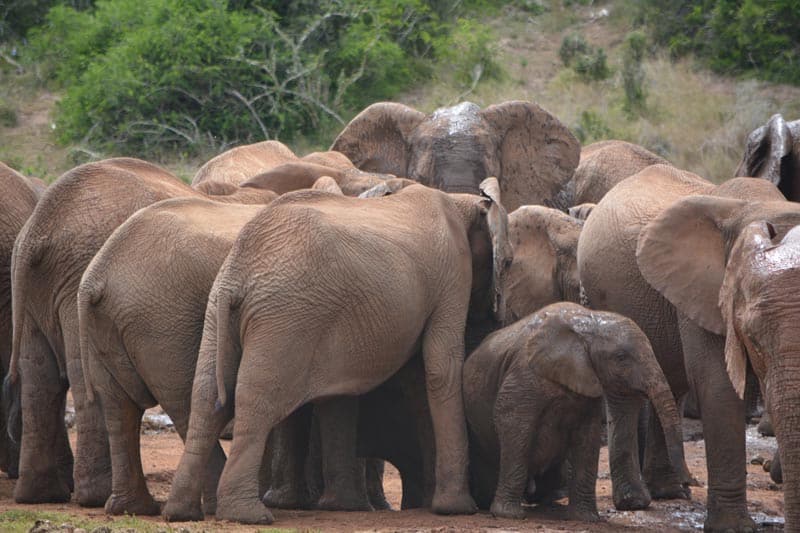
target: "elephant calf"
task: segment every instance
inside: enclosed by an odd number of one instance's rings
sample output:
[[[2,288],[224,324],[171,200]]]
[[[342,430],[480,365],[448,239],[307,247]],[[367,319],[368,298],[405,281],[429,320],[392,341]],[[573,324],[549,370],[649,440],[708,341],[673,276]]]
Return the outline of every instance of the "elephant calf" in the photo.
[[[563,462],[568,459],[574,473],[569,485],[569,516],[574,520],[599,521],[596,505],[595,486],[601,437],[602,397],[607,396],[610,427],[620,426],[649,397],[665,430],[671,463],[679,466],[683,460],[682,436],[677,408],[664,375],[657,362],[647,337],[631,320],[615,313],[592,311],[573,303],[562,302],[551,305],[489,336],[465,361],[463,369],[463,389],[465,409],[470,434],[472,490],[478,506],[486,508],[491,501],[491,512],[498,517],[523,518],[525,514],[521,505],[523,494],[531,479],[537,484],[537,495],[545,495],[554,488]],[[626,458],[616,457],[613,439],[609,446],[613,477],[626,468]]]

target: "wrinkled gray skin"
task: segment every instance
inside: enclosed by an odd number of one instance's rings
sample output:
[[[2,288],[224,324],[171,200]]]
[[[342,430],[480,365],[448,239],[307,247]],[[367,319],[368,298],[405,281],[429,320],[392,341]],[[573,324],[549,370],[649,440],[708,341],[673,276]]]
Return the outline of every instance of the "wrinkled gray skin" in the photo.
[[[780,451],[771,465],[770,474],[774,480],[783,479],[786,531],[797,531],[800,527],[800,426],[797,407],[800,403],[800,341],[796,322],[800,316],[800,300],[796,289],[800,280],[800,226],[796,226],[800,221],[797,216],[780,220],[775,217],[753,217],[730,248],[719,294],[719,311],[714,315],[726,335],[725,355],[728,373],[738,394],[743,396],[748,364],[759,378],[770,410]],[[732,202],[728,209],[742,209]],[[797,211],[799,204],[787,203]]]
[[[549,485],[565,460],[569,460],[573,473],[569,488],[569,518],[577,520],[598,521],[595,488],[601,439],[603,394],[609,404],[609,424],[612,429],[650,398],[669,438],[669,458],[677,464],[683,464],[683,443],[678,410],[668,385],[644,333],[629,319],[614,313],[591,311],[576,304],[563,302],[547,306],[515,323],[492,334],[466,359],[463,372],[464,401],[470,436],[472,490],[479,507],[490,507],[494,516],[523,519],[522,497],[530,481],[535,481],[537,496],[547,498],[559,485]],[[612,437],[609,450],[613,481],[618,482],[614,467],[625,457],[617,455],[616,442]]]
[[[428,115],[402,104],[385,102],[370,105],[349,122],[333,143],[331,149],[342,152],[361,170],[402,176],[448,192],[478,193],[478,186],[485,177],[498,177],[505,206],[511,211],[524,204],[554,205],[557,196],[571,177],[579,158],[579,144],[569,130],[552,115],[534,103],[519,101],[509,101],[482,109],[475,104],[466,101],[452,107],[441,108]]]
[[[8,386],[21,386],[22,430],[19,480],[15,486],[14,497],[18,503],[68,502],[74,484],[77,503],[86,506],[103,506],[111,491],[111,467],[105,423],[98,403],[87,404],[81,367],[76,296],[81,276],[94,255],[113,231],[138,209],[167,198],[185,196],[205,197],[160,167],[132,158],[116,158],[79,166],[66,173],[48,187],[15,242],[12,265],[13,344]],[[77,445],[74,464],[64,424],[64,408],[68,386],[72,391],[76,412]],[[269,191],[241,190],[234,201],[260,201]]]
[[[514,258],[505,281],[505,289],[507,306],[506,319],[511,323],[536,311],[548,304],[562,301],[579,302],[580,286],[577,269],[576,256],[577,245],[583,222],[558,210],[541,206],[523,206],[509,214],[509,239],[514,249]]]
[[[565,188],[565,193],[561,196],[562,202],[558,207],[565,211],[571,207],[586,203],[598,203],[606,193],[619,182],[651,165],[658,164],[670,165],[668,161],[638,145],[620,140],[606,140],[593,143],[582,148],[580,154],[580,160],[572,178]]]
[[[707,447],[708,487],[707,529],[718,531],[749,531],[755,527],[746,510],[745,479],[744,405],[727,378],[725,358],[726,331],[719,318],[719,306],[729,299],[720,292],[727,256],[746,226],[754,220],[766,220],[781,228],[781,236],[791,221],[800,221],[800,205],[785,201],[779,191],[764,179],[736,178],[717,186],[693,174],[657,164],[621,182],[602,199],[585,222],[578,246],[578,268],[581,281],[592,308],[615,311],[633,319],[646,333],[677,400],[691,388],[699,401]],[[667,464],[663,439],[655,417],[651,417],[643,474],[653,497],[689,497],[682,485],[686,473],[677,473]],[[632,478],[631,493],[646,494],[648,489]],[[630,454],[636,458],[634,431],[631,427]],[[763,336],[760,342],[772,342]],[[783,288],[784,296],[792,292]],[[775,322],[781,329],[784,322]]]
[[[273,517],[260,501],[255,472],[270,429],[304,403],[328,396],[364,394],[391,376],[422,346],[436,443],[436,488],[432,508],[439,513],[475,512],[467,487],[467,445],[461,398],[461,364],[464,352],[464,332],[470,296],[485,298],[498,313],[504,308],[501,289],[503,273],[512,259],[507,237],[507,217],[499,202],[497,180],[487,180],[482,186],[486,196],[450,195],[416,185],[384,198],[364,200],[343,198],[318,192],[294,193],[283,196],[244,227],[218,276],[210,295],[194,386],[187,442],[164,513],[169,520],[201,519],[200,491],[195,482],[222,427],[236,409],[233,445],[217,490],[217,518],[250,523],[269,523]],[[393,283],[385,283],[385,272],[393,272]],[[351,332],[344,325],[359,323]]]
[[[759,177],[767,180],[774,184],[790,201],[800,201],[800,119],[787,123],[779,113],[772,116],[766,124],[751,132],[748,137],[743,156],[741,161],[734,173],[735,176],[746,176]]]
[[[11,277],[10,273],[13,247],[15,239],[26,221],[33,211],[39,195],[29,179],[0,162],[0,190],[3,194],[0,198],[0,377],[5,377],[10,364],[12,343],[11,285]],[[20,422],[19,390],[9,391],[7,396],[0,405],[0,470],[7,472],[10,478],[18,477]]]
[[[191,390],[208,294],[218,271],[239,231],[264,206],[260,205],[230,205],[199,198],[180,198],[159,202],[135,213],[110,236],[84,272],[77,295],[83,372],[86,377],[87,391],[100,398],[108,431],[112,462],[112,491],[104,507],[107,514],[155,515],[159,513],[159,507],[147,490],[139,454],[140,421],[144,410],[159,403],[171,418],[180,437],[185,440],[189,414]],[[206,511],[213,514],[217,481],[225,460],[221,447],[215,446],[204,474]],[[163,251],[143,255],[142,250]]]

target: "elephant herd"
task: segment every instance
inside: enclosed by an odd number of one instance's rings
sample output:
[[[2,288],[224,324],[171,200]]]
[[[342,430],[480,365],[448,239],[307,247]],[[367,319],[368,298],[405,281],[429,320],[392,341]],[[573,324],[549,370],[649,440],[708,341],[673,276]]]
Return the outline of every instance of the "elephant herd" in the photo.
[[[134,158],[115,158],[76,166],[47,187],[0,164],[0,360],[5,377],[0,415],[0,468],[16,481],[13,499],[24,504],[75,500],[82,506],[104,506],[108,514],[164,515],[168,520],[200,520],[209,515],[245,523],[272,523],[269,507],[362,510],[388,508],[381,485],[384,460],[395,464],[402,478],[402,508],[425,507],[446,515],[488,509],[497,517],[523,518],[526,504],[552,501],[567,493],[570,519],[599,521],[595,492],[601,437],[607,430],[614,507],[645,509],[653,499],[690,498],[693,481],[683,457],[680,406],[688,392],[696,398],[706,440],[708,477],[706,530],[754,531],[746,506],[744,389],[748,375],[756,376],[775,427],[784,482],[786,529],[800,532],[800,241],[800,125],[776,115],[749,136],[740,165],[726,182],[714,184],[632,143],[610,140],[583,147],[553,115],[532,102],[512,101],[483,108],[467,102],[426,114],[397,103],[373,103],[347,124],[328,150],[299,157],[277,140],[237,147],[205,163],[188,186],[159,166]],[[185,447],[166,503],[157,502],[148,491],[140,459],[139,438],[143,411],[158,404],[171,417]],[[63,419],[68,388],[75,402],[77,443],[72,451]],[[232,419],[233,439],[227,459],[218,439]]]

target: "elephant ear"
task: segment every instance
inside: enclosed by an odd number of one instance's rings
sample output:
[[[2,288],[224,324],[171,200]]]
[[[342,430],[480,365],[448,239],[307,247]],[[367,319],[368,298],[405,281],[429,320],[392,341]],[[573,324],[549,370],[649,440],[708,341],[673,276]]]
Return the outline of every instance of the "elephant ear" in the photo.
[[[644,227],[638,237],[636,257],[639,268],[644,278],[680,311],[708,331],[721,335],[726,332],[719,305],[719,296],[726,265],[727,242],[725,228],[729,221],[741,213],[746,201],[701,195],[685,197],[675,203]]]
[[[719,296],[719,305],[725,325],[726,344],[725,349],[726,368],[730,379],[739,397],[743,399],[747,372],[747,355],[738,326],[741,321],[740,315],[744,310],[744,304],[747,299],[746,293],[750,287],[744,273],[753,270],[746,267],[754,255],[772,246],[772,239],[775,235],[775,230],[768,222],[761,221],[749,224],[735,241],[730,253]]]
[[[425,114],[402,104],[386,102],[380,102],[369,106],[351,120],[333,142],[331,149],[342,153],[359,169],[370,172],[392,174],[399,176],[406,176],[409,156],[408,140],[412,132],[425,118]]]
[[[498,181],[495,177],[488,177],[479,184],[479,190],[483,198],[481,206],[485,213],[486,223],[491,237],[493,261],[492,284],[492,307],[495,319],[504,324],[506,307],[503,281],[513,259],[513,252],[508,235],[508,215],[500,200],[500,187]]]
[[[535,373],[551,381],[558,383],[578,394],[589,397],[600,397],[603,391],[600,381],[591,363],[588,347],[583,337],[572,328],[568,319],[563,314],[545,311],[538,313],[544,317],[525,342],[525,349],[529,357],[529,362]]]
[[[329,176],[338,182],[342,177],[342,171],[338,169],[304,161],[298,161],[282,164],[259,174],[243,182],[239,186],[271,190],[281,194],[300,189],[311,188],[318,179],[324,176]]]
[[[500,185],[506,208],[512,211],[521,205],[532,204],[555,206],[557,196],[571,178],[580,158],[580,145],[573,135],[558,119],[536,104],[523,101],[511,101],[490,106],[479,113],[498,135],[498,154],[502,170]]]
[[[781,178],[781,159],[792,152],[793,142],[791,132],[783,118],[780,114],[774,114],[766,124],[754,130],[748,137],[742,160],[734,173],[736,177],[757,177],[765,179],[778,186]]]

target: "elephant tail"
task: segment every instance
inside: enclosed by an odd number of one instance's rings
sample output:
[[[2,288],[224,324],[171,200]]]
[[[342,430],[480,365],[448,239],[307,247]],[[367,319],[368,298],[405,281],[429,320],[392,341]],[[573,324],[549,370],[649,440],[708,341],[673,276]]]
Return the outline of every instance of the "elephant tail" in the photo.
[[[94,402],[94,392],[88,364],[91,356],[96,356],[92,352],[95,348],[89,334],[93,327],[94,321],[94,308],[102,299],[105,283],[96,277],[91,266],[87,269],[81,281],[77,296],[77,307],[81,366],[85,385],[87,402]]]
[[[24,328],[26,316],[23,303],[28,295],[31,269],[40,262],[44,253],[43,244],[28,236],[29,221],[20,232],[15,243],[10,266],[12,288],[11,292],[12,300],[12,349],[7,378],[10,387],[16,384],[18,377],[18,369],[21,350],[22,332]],[[59,368],[60,372],[66,375],[65,369]],[[29,241],[33,241],[32,245]]]
[[[238,369],[236,344],[230,334],[231,314],[232,308],[238,305],[240,299],[228,288],[221,286],[217,292],[216,343],[217,354],[216,359],[216,374],[219,406],[224,406],[227,400],[227,391],[226,384],[232,381]]]

